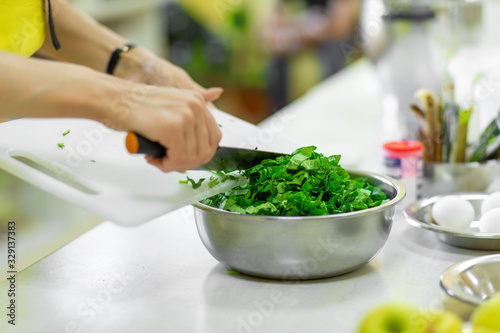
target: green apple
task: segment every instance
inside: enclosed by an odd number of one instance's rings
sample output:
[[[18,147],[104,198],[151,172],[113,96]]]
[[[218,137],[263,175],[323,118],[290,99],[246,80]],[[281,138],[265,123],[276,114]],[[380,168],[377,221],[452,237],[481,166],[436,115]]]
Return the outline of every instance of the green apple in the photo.
[[[500,332],[500,293],[496,293],[496,294],[489,298],[485,301],[478,307],[474,311],[471,316],[471,321],[474,332],[480,328],[487,329],[494,332]]]
[[[427,321],[418,309],[410,305],[392,302],[384,304],[373,309],[364,316],[358,328],[358,333],[427,333],[428,326]]]
[[[437,333],[462,333],[462,326],[463,324],[461,318],[457,315],[451,312],[447,311],[430,311],[423,314],[423,316],[427,319],[429,327],[428,328],[428,332]]]

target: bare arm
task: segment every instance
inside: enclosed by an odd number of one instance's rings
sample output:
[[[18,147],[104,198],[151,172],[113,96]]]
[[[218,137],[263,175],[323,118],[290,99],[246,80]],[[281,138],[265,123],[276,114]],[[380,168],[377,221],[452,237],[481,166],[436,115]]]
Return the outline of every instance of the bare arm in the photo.
[[[183,171],[207,162],[214,155],[221,137],[220,130],[205,103],[216,100],[223,91],[219,88],[205,89],[194,82],[185,71],[158,57],[148,50],[139,46],[122,55],[113,76],[104,73],[109,57],[116,48],[129,42],[77,10],[64,0],[52,0],[57,35],[62,47],[57,52],[53,47],[49,32],[39,54],[59,61],[28,59],[0,51],[0,117],[72,117],[94,119],[113,129],[138,132],[151,140],[159,142],[170,150],[168,156],[163,158],[148,158],[148,162],[165,171]]]
[[[106,28],[87,15],[75,8],[64,0],[52,0],[53,14],[57,36],[61,44],[61,49],[56,51],[52,44],[50,33],[47,28],[45,42],[42,47],[38,52],[44,56],[54,59],[84,65],[98,71],[104,72],[108,58],[116,47],[126,44],[127,40]]]
[[[0,116],[8,117],[80,117],[98,120],[104,116],[100,104],[104,102],[106,96],[116,94],[118,89],[124,86],[125,82],[90,70],[80,66],[38,59],[28,59],[0,51],[0,97]]]
[[[116,48],[130,42],[99,23],[64,0],[52,0],[56,33],[62,48],[56,51],[52,45],[52,41],[48,29],[44,44],[38,53],[49,58],[86,66],[101,72],[105,71],[109,57]],[[157,56],[144,47],[137,46],[128,52],[122,54],[114,72],[114,76],[126,79],[134,82],[152,85],[165,86],[195,90],[202,94],[207,102],[211,102],[220,96],[222,91],[218,89],[207,90],[194,82],[184,70]]]
[[[183,171],[207,162],[214,154],[221,137],[220,131],[209,111],[202,95],[198,92],[191,90],[143,85],[129,82],[109,75],[103,74],[82,66],[38,59],[28,59],[0,51],[0,117],[76,117],[96,120],[113,129],[138,132],[144,136],[169,148],[169,156],[162,159],[148,159],[149,162],[165,171]]]

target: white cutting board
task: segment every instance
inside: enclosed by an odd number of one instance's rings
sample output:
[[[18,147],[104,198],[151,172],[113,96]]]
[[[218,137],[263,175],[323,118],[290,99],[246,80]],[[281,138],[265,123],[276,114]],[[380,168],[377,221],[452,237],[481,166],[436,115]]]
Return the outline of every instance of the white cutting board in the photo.
[[[146,163],[142,155],[130,155],[125,148],[125,133],[110,130],[98,122],[82,119],[59,118],[55,119],[20,119],[0,124],[0,167],[18,177],[56,196],[83,207],[100,217],[118,224],[131,226],[142,223],[181,207],[221,192],[235,185],[235,181],[228,181],[209,189],[207,180],[196,190],[189,185],[178,183],[182,179],[186,179],[186,174],[176,173],[165,173]],[[262,130],[251,124],[218,110],[211,110],[224,133],[220,146],[242,147],[289,153],[297,146],[278,138],[271,132]],[[188,171],[190,178],[209,178],[213,175],[206,171]],[[65,147],[61,149],[57,143],[64,143]],[[66,130],[70,130],[69,135],[63,136]]]

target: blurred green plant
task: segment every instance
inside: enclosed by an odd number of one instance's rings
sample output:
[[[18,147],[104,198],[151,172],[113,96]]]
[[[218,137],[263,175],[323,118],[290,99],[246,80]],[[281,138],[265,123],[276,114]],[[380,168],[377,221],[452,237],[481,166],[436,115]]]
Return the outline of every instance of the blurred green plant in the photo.
[[[224,85],[261,89],[266,87],[265,72],[268,62],[268,58],[259,45],[255,19],[249,3],[243,1],[238,5],[233,5],[225,7],[224,15],[218,18],[215,24],[193,13],[192,7],[187,5],[181,0],[180,4],[174,3],[169,4],[166,10],[167,17],[170,60],[188,71],[195,81],[207,86]]]

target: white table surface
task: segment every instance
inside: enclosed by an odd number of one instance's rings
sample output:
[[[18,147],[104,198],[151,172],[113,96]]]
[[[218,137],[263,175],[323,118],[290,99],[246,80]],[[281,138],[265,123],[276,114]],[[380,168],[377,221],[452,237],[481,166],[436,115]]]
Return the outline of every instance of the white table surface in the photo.
[[[402,300],[424,308],[444,308],[453,310],[467,318],[473,308],[450,298],[439,287],[440,273],[455,262],[492,252],[459,249],[442,243],[432,233],[409,226],[398,212],[387,243],[375,259],[357,271],[341,276],[323,280],[296,282],[281,282],[227,274],[226,269],[206,252],[197,234],[192,208],[187,207],[134,228],[126,228],[104,222],[17,275],[17,326],[7,325],[6,315],[0,316],[0,332],[45,332],[49,333],[76,332],[198,332],[202,333],[241,332],[316,332],[353,332],[361,316],[370,308],[387,300]],[[270,130],[260,140],[271,140],[274,134],[296,141],[298,145],[316,144],[323,153],[342,153],[347,163],[365,169],[379,169],[378,92],[376,79],[371,65],[362,60],[315,88],[306,96],[261,125]],[[8,284],[4,281],[0,286],[0,307],[5,309]],[[363,127],[367,129],[361,135],[355,130]]]

